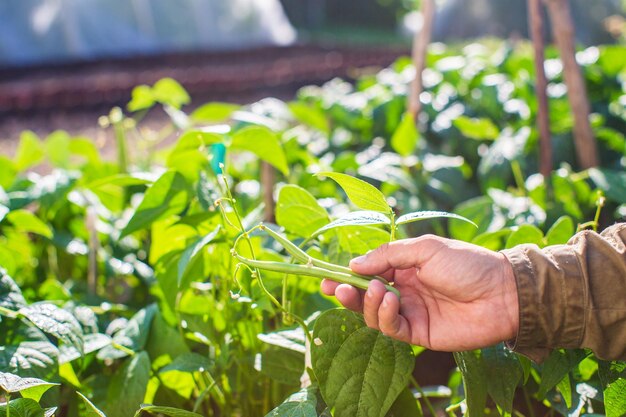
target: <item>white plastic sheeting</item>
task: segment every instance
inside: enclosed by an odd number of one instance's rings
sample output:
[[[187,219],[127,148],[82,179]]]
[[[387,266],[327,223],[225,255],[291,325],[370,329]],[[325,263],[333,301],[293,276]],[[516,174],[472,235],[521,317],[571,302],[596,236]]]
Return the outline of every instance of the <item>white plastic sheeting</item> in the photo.
[[[164,51],[195,50],[221,50],[263,45],[285,45],[295,41],[296,33],[286,17],[279,0],[0,0],[0,65],[10,65],[139,54],[146,54]]]

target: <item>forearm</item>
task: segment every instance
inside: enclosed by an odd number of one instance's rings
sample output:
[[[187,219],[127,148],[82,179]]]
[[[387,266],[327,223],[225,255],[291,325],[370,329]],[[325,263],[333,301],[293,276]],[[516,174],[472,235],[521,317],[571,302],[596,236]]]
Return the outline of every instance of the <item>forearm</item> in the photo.
[[[538,361],[543,360],[552,348],[591,348],[601,359],[626,359],[626,223],[611,226],[600,235],[590,231],[580,232],[565,245],[557,245],[540,250],[536,245],[523,245],[502,252],[512,264],[518,290],[519,310],[519,328],[513,349]]]

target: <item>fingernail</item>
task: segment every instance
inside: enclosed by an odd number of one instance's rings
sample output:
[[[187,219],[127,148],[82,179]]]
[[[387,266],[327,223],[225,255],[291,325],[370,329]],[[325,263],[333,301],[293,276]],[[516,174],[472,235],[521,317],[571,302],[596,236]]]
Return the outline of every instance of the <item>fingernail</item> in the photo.
[[[350,262],[357,264],[361,264],[365,262],[366,258],[366,256],[364,255],[357,257],[351,260],[353,261]]]

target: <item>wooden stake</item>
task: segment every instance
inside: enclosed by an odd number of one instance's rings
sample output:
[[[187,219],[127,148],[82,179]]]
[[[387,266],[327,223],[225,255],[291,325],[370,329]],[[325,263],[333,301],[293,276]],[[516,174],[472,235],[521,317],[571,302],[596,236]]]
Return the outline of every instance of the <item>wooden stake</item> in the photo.
[[[574,29],[569,0],[546,0],[552,25],[553,35],[561,56],[564,70],[564,77],[568,92],[568,97],[574,117],[574,137],[578,161],[582,169],[598,166],[598,155],[595,141],[589,120],[590,108],[581,71],[575,59]]]
[[[262,161],[261,164],[261,185],[265,207],[264,216],[264,221],[270,223],[275,223],[275,203],[273,193],[275,182],[275,171],[273,167],[266,162]]]
[[[547,83],[544,64],[545,59],[544,50],[543,27],[543,17],[541,5],[541,0],[528,0],[529,20],[530,31],[534,49],[536,79],[535,84],[535,88],[538,106],[537,119],[537,125],[540,135],[540,171],[544,178],[549,178],[552,168],[552,149],[549,118],[549,111],[547,93]]]
[[[435,0],[422,0],[422,5],[421,10],[423,18],[423,25],[421,31],[416,31],[413,43],[412,53],[412,57],[415,68],[415,77],[411,84],[408,97],[407,110],[414,118],[414,120],[418,121],[418,116],[421,111],[420,95],[423,90],[423,86],[422,73],[425,67],[427,55],[427,50],[431,39],[436,7]]]

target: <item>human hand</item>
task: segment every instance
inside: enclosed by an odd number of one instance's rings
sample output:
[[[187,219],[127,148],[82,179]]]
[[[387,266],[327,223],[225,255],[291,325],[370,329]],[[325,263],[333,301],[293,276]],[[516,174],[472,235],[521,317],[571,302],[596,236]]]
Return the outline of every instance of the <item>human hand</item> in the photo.
[[[387,291],[380,281],[372,280],[367,291],[363,292],[349,285],[326,280],[321,283],[322,292],[328,295],[335,295],[344,306],[355,311],[362,311],[367,325],[393,338],[434,350],[449,351],[463,351],[492,345],[516,337],[519,322],[518,313],[519,306],[515,279],[511,265],[504,255],[465,242],[428,235],[397,241],[382,246],[366,255],[353,259],[350,264],[352,271],[366,275],[379,275],[394,283],[401,295],[400,299],[392,293]]]

